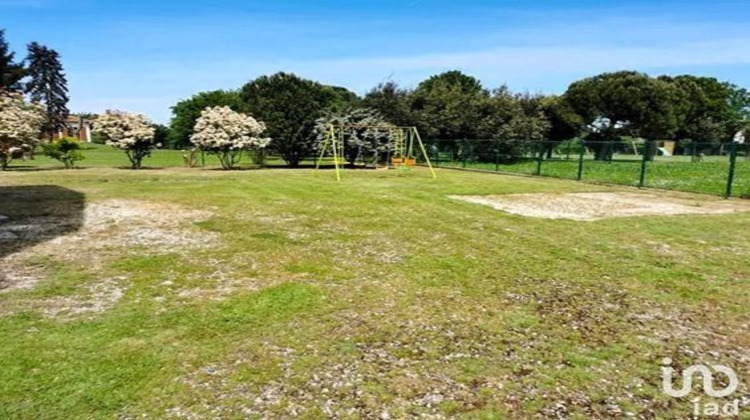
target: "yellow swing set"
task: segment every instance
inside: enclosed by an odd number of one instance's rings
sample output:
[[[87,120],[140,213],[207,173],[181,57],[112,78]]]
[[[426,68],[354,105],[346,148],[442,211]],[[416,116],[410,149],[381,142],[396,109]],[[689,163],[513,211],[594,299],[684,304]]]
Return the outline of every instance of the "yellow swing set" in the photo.
[[[337,181],[341,181],[340,168],[347,162],[344,156],[345,130],[362,129],[369,129],[388,132],[390,141],[388,149],[388,156],[386,162],[386,167],[397,167],[402,166],[409,167],[416,166],[417,162],[416,153],[420,153],[429,169],[433,179],[438,178],[432,165],[418,131],[415,127],[402,127],[387,125],[365,125],[349,124],[341,125],[329,124],[326,130],[321,147],[320,154],[316,162],[316,171],[318,170],[323,159],[327,156],[332,155]]]

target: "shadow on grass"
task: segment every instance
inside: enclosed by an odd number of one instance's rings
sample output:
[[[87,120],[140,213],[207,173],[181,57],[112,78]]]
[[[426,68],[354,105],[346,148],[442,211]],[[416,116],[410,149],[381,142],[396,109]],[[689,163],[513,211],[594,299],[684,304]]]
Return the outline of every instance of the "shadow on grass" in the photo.
[[[23,249],[78,230],[82,227],[84,218],[85,197],[82,193],[58,186],[48,185],[18,186],[6,187],[0,186],[0,236],[0,258],[19,251]],[[0,264],[0,289],[2,289],[5,275]]]
[[[35,172],[46,171],[61,170],[65,168],[62,166],[46,166],[42,167],[38,166],[32,166],[26,165],[24,166],[10,166],[4,170],[7,172]]]

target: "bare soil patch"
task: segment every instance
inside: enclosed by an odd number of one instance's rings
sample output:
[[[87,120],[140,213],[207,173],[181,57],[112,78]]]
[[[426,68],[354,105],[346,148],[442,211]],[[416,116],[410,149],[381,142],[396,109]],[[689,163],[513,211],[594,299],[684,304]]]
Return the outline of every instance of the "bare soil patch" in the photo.
[[[551,219],[566,219],[582,221],[593,221],[608,218],[641,216],[723,214],[750,211],[750,200],[724,200],[691,195],[668,195],[645,192],[595,192],[593,193],[574,193],[556,194],[546,193],[470,196],[449,196],[449,198],[489,206],[495,209],[522,216]]]
[[[5,256],[0,253],[0,294],[16,290],[30,290],[47,280],[48,273],[38,264],[33,263],[34,259],[42,257],[83,267],[102,280],[82,286],[78,292],[72,295],[25,302],[26,307],[39,309],[46,317],[59,318],[102,312],[115,304],[128,288],[128,278],[112,279],[97,275],[103,263],[125,252],[132,252],[137,254],[186,253],[215,246],[218,242],[218,234],[197,228],[194,224],[212,217],[211,211],[190,209],[171,204],[147,201],[114,199],[105,201],[88,203],[81,213],[81,219],[76,228],[68,232],[60,231],[60,226],[69,222],[64,215],[33,214],[8,220],[0,225],[0,249],[10,249],[11,253]],[[4,313],[14,313],[6,306]]]

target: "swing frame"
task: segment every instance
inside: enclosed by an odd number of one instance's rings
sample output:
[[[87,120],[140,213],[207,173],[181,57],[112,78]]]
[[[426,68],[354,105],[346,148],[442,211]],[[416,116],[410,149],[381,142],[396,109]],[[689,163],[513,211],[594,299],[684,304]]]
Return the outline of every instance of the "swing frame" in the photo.
[[[432,165],[421,137],[416,127],[409,126],[376,125],[354,124],[328,124],[326,130],[319,156],[316,161],[315,171],[318,171],[322,160],[330,150],[333,157],[336,176],[337,181],[341,182],[341,168],[344,164],[344,134],[347,129],[371,129],[388,131],[390,135],[389,145],[393,145],[395,135],[399,139],[395,148],[390,146],[386,163],[387,167],[396,166],[416,166],[415,147],[421,153],[429,169],[433,179],[438,178]]]

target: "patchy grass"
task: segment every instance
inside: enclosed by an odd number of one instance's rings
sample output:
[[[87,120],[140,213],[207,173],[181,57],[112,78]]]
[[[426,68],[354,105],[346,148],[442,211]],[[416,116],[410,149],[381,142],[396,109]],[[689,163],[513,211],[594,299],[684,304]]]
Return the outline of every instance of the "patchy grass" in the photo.
[[[103,168],[91,159],[84,170],[12,171],[0,175],[0,214],[9,214],[18,226],[57,226],[55,217],[81,217],[66,230],[44,229],[21,238],[21,243],[0,242],[2,268],[36,277],[33,287],[0,291],[0,418],[207,417],[361,417],[401,418],[415,416],[486,418],[571,417],[689,417],[690,399],[672,399],[660,393],[660,360],[670,356],[679,367],[701,362],[729,365],[747,379],[749,280],[750,214],[655,216],[581,222],[527,218],[449,199],[449,195],[617,191],[607,187],[569,181],[442,170],[435,181],[421,168],[408,172],[345,171],[343,183],[335,183],[331,171],[290,170],[228,171],[172,169],[135,171]],[[70,194],[50,200],[48,189],[39,199],[26,200],[19,190],[51,184]],[[78,207],[83,195],[83,212],[44,212],[46,205]],[[740,392],[748,393],[746,379]]]

